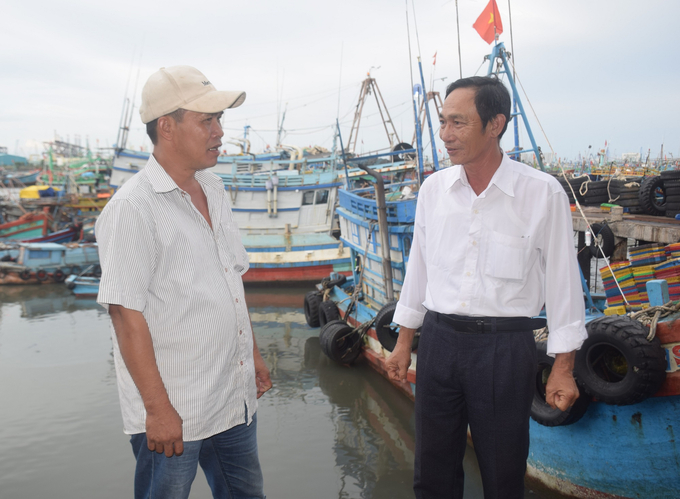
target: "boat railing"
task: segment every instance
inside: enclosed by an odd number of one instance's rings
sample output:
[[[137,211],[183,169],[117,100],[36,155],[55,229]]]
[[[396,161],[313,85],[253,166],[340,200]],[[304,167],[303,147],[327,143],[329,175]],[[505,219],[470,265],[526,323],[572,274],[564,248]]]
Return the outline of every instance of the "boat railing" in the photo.
[[[362,197],[357,194],[342,189],[338,191],[339,195],[339,205],[350,212],[367,219],[374,220],[378,220],[378,209],[376,200]],[[414,223],[417,197],[415,194],[413,198],[386,202],[387,222],[395,224],[410,224]]]

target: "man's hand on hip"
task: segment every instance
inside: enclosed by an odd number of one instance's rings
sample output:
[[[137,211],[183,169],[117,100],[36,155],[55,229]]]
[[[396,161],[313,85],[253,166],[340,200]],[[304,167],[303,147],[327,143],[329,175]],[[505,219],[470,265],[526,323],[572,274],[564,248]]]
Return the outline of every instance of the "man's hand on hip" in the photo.
[[[557,408],[564,412],[572,406],[579,396],[579,392],[573,377],[573,369],[575,356],[575,352],[556,354],[555,361],[550,374],[546,387],[546,402],[553,408]]]
[[[408,369],[411,364],[411,347],[416,330],[411,328],[401,327],[396,345],[386,362],[386,366],[388,373],[390,379],[395,381],[406,382]]]
[[[172,405],[166,404],[161,408],[151,411],[147,411],[146,420],[146,431],[147,443],[149,450],[164,453],[168,457],[175,455],[179,456],[183,453],[182,426],[183,421]]]

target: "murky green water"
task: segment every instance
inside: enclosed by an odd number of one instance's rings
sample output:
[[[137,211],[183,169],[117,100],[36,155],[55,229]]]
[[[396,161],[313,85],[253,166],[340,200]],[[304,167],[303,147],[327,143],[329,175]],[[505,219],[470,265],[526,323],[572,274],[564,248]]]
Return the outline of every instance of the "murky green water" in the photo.
[[[127,437],[123,433],[113,364],[108,315],[92,300],[76,300],[63,285],[0,287],[0,499],[29,498],[131,498],[134,462]],[[415,446],[413,404],[365,364],[347,368],[333,364],[321,353],[316,330],[306,326],[301,306],[306,289],[253,289],[246,292],[258,344],[271,370],[274,388],[260,400],[258,438],[267,496],[271,499],[337,499],[363,498],[386,499],[414,498],[411,487]],[[483,497],[473,451],[466,456],[466,498]],[[212,497],[204,477],[199,471],[191,498]]]

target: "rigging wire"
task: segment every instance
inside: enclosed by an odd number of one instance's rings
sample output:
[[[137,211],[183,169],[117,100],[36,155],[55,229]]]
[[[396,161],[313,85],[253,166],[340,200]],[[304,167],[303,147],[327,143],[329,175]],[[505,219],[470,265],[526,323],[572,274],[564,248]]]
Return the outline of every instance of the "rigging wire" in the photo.
[[[565,171],[560,161],[559,160],[558,165],[562,174],[565,178],[575,200],[575,204],[581,216],[586,223],[588,230],[591,234],[595,234],[588,219],[583,211],[581,205],[576,197],[573,187],[569,181]],[[515,76],[515,81],[519,83],[523,93],[527,101],[548,145],[552,154],[555,155],[555,152],[535,111],[519,78],[520,77]],[[624,300],[629,307],[630,305],[617,279],[614,277],[614,281]],[[613,269],[611,267],[609,260],[605,258],[605,262],[613,277],[615,276]],[[596,236],[594,241],[599,250],[604,254],[599,241]],[[516,74],[515,67],[511,60],[509,62],[513,69],[513,74]]]
[[[457,34],[458,44],[459,66],[460,77],[462,80],[462,60],[461,51],[460,34],[459,19],[458,4],[458,0],[455,0],[456,14]]]

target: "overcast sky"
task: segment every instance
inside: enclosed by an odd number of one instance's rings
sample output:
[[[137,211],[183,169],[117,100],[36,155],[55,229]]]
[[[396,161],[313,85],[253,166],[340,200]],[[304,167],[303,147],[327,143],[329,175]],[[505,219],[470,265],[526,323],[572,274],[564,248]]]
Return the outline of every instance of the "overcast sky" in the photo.
[[[414,129],[405,0],[285,0],[234,1],[188,0],[94,2],[90,0],[4,2],[0,40],[0,144],[21,155],[42,152],[42,142],[53,138],[89,140],[90,147],[110,147],[115,143],[125,95],[133,97],[138,73],[135,102],[138,109],[143,81],[160,67],[182,64],[197,66],[218,89],[247,91],[246,104],[224,114],[225,137],[242,136],[243,125],[250,124],[253,151],[275,144],[279,114],[287,107],[284,143],[301,146],[317,145],[332,148],[334,120],[339,116],[343,138],[347,141],[361,83],[369,70],[376,79],[402,142],[411,142]],[[662,143],[665,153],[680,157],[680,72],[675,51],[680,2],[675,0],[510,0],[517,74],[547,136],[543,135],[525,99],[536,139],[542,149],[570,159],[608,145],[612,156],[634,151],[658,157]],[[445,85],[459,76],[455,0],[414,0],[420,51],[428,88],[434,71],[434,90],[444,93]],[[487,73],[483,58],[491,49],[471,27],[488,0],[458,0],[463,76]],[[384,148],[388,143],[374,100],[365,105],[357,152]],[[150,147],[136,108],[128,148]],[[497,0],[505,30],[500,39],[511,49],[508,0]],[[413,60],[418,53],[412,2],[408,4]],[[512,148],[510,134],[502,141],[506,150]]]

